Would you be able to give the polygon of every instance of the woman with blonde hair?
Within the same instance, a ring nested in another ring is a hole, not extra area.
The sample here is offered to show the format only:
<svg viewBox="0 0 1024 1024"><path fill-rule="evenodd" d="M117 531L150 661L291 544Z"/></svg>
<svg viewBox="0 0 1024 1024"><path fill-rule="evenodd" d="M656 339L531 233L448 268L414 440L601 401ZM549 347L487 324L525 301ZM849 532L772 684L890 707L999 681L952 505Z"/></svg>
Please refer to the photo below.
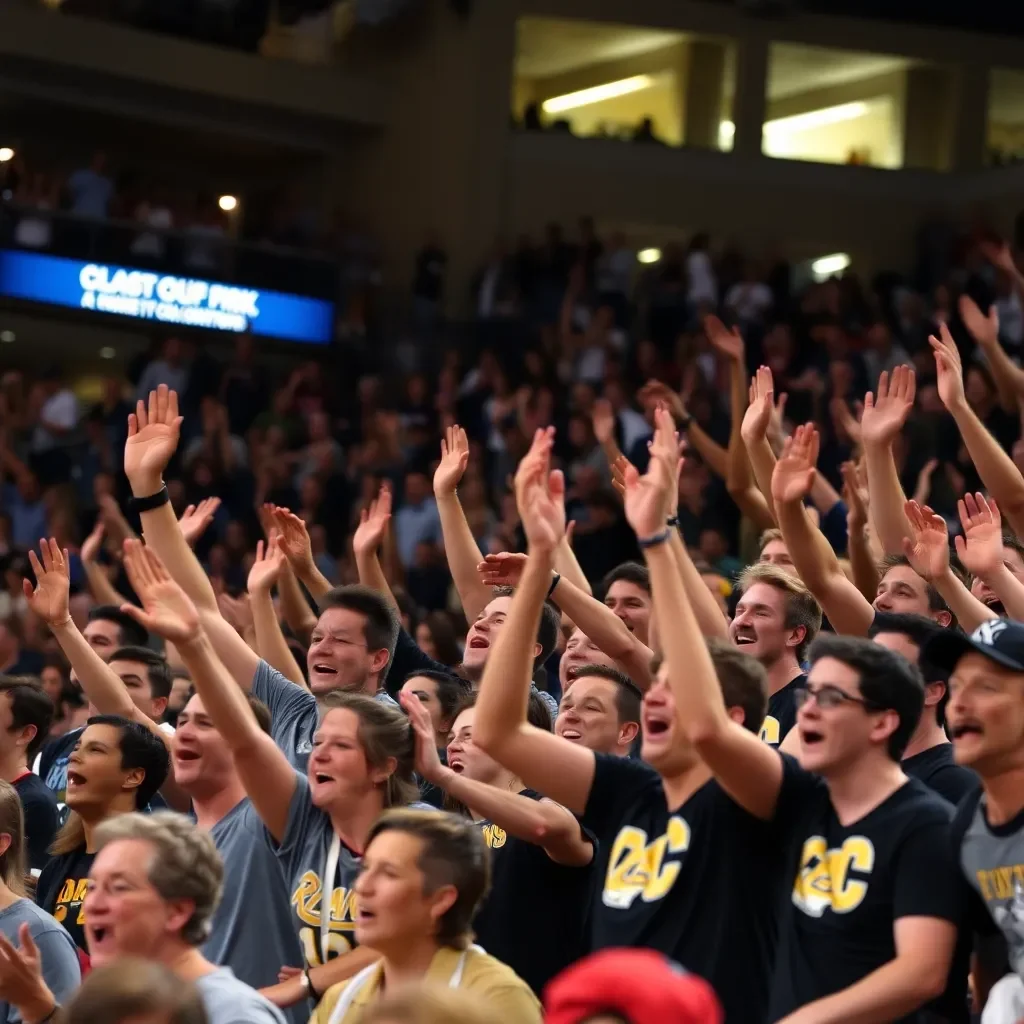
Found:
<svg viewBox="0 0 1024 1024"><path fill-rule="evenodd" d="M8 782L0 780L0 956L6 965L8 948L20 946L34 948L46 984L58 1001L71 995L79 985L81 976L78 954L74 943L63 927L26 897L25 882L24 834L22 806L17 791ZM14 1024L23 1020L13 1000L16 994L10 991L4 971L0 971L0 1022Z"/></svg>

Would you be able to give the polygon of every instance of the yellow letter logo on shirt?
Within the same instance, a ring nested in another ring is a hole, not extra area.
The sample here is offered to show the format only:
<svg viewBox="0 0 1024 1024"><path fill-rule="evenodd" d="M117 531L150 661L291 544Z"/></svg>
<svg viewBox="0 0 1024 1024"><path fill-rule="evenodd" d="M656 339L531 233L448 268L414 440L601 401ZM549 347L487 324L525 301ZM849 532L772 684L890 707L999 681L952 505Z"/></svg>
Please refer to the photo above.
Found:
<svg viewBox="0 0 1024 1024"><path fill-rule="evenodd" d="M611 851L602 900L606 906L618 909L628 909L639 895L646 902L653 902L661 899L669 892L682 868L678 859L665 863L666 854L684 853L690 845L690 828L684 819L674 816L669 820L665 833L648 844L646 831L628 825L620 830Z"/></svg>
<svg viewBox="0 0 1024 1024"><path fill-rule="evenodd" d="M780 741L781 729L779 721L775 718L771 716L766 716L761 727L759 737L763 742L777 747Z"/></svg>
<svg viewBox="0 0 1024 1024"><path fill-rule="evenodd" d="M836 913L847 913L859 906L868 890L868 881L850 877L851 870L867 875L872 871L875 857L873 845L867 838L860 836L847 837L840 849L828 849L826 840L819 836L811 836L804 844L792 897L795 905L809 916L821 917L827 908Z"/></svg>

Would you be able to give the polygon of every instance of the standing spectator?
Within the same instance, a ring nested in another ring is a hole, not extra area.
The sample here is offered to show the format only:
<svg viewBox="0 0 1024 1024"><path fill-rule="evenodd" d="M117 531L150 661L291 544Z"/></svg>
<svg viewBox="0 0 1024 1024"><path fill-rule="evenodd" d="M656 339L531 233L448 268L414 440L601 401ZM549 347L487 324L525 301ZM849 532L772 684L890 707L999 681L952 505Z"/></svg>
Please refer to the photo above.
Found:
<svg viewBox="0 0 1024 1024"><path fill-rule="evenodd" d="M435 325L441 316L448 260L448 256L435 233L431 232L425 244L416 256L413 289L414 312L417 323L422 327L429 328Z"/></svg>
<svg viewBox="0 0 1024 1024"><path fill-rule="evenodd" d="M220 384L220 396L227 409L230 428L233 434L244 436L259 414L267 407L269 396L266 379L260 368L255 365L253 357L253 338L246 333L236 337L233 358L224 371Z"/></svg>
<svg viewBox="0 0 1024 1024"><path fill-rule="evenodd" d="M106 155L101 151L96 151L89 166L75 171L68 179L67 186L71 204L71 212L77 216L98 219L107 219L111 202L114 196L114 184L106 172Z"/></svg>
<svg viewBox="0 0 1024 1024"><path fill-rule="evenodd" d="M718 296L718 287L714 269L709 252L711 239L707 233L701 232L694 236L690 244L685 263L687 282L687 298L693 313L702 305L716 305Z"/></svg>
<svg viewBox="0 0 1024 1024"><path fill-rule="evenodd" d="M153 200L145 199L139 203L134 213L134 221L148 229L141 231L132 242L130 249L133 255L143 257L156 262L162 261L166 253L166 237L164 233L173 227L173 214L163 189L156 191Z"/></svg>
<svg viewBox="0 0 1024 1024"><path fill-rule="evenodd" d="M33 435L31 447L35 468L44 485L63 481L69 476L70 462L67 448L74 441L79 419L79 407L77 399L72 389L63 383L59 369L52 367L45 371L39 385L41 402Z"/></svg>
<svg viewBox="0 0 1024 1024"><path fill-rule="evenodd" d="M612 235L609 247L601 254L597 263L595 284L601 304L610 306L615 310L617 326L625 327L628 321L629 303L636 264L636 253L628 246L623 232L617 232Z"/></svg>
<svg viewBox="0 0 1024 1024"><path fill-rule="evenodd" d="M417 547L421 544L442 544L440 517L427 475L419 469L414 469L405 476L404 500L394 518L396 546L402 565L408 569L417 563Z"/></svg>
<svg viewBox="0 0 1024 1024"><path fill-rule="evenodd" d="M39 652L25 649L20 621L15 616L0 621L0 673L10 676L31 676L38 675L42 668L43 658Z"/></svg>

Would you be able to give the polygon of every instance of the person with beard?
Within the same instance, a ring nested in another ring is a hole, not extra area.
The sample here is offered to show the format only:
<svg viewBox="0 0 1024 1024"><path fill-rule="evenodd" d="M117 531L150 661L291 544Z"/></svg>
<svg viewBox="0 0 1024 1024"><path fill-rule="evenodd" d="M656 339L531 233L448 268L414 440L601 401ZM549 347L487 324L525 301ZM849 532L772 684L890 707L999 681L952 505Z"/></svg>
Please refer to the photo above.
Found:
<svg viewBox="0 0 1024 1024"><path fill-rule="evenodd" d="M729 631L730 640L741 650L755 658L764 666L768 680L769 700L768 711L761 729L761 739L777 747L795 725L797 709L795 692L806 685L806 677L802 667L809 649L821 626L821 609L811 594L797 577L773 564L762 562L748 567L740 577L739 586L741 593Z"/></svg>
<svg viewBox="0 0 1024 1024"><path fill-rule="evenodd" d="M479 825L491 855L492 889L475 916L474 927L479 945L515 971L538 995L557 973L584 954L587 905L591 888L594 845L570 811L530 789L481 750L473 741L474 697L469 697L454 721L447 750L447 766L442 765L430 741L430 717L414 698L404 697L403 703L417 736L417 771L465 807L471 819ZM544 704L533 697L526 715L531 726L550 732L552 722Z"/></svg>
<svg viewBox="0 0 1024 1024"><path fill-rule="evenodd" d="M643 761L597 753L530 726L526 720L526 675L520 639L531 634L549 583L553 553L564 530L564 481L560 473L549 473L549 449L530 452L529 472L517 474L530 556L506 626L481 686L474 724L474 742L515 776L572 811L596 837L598 884L589 903L591 948L642 946L656 949L710 982L725 1002L728 1020L758 1022L767 1005L778 903L776 888L783 860L772 829L744 810L717 784L684 735L685 705L674 697L666 664L642 700ZM663 600L654 579L655 621L661 618L659 633L674 629L688 651L677 671L706 671L710 685L722 688L730 719L742 723L754 743L768 703L764 670L756 661L725 642L715 643L712 667L703 665L704 644L690 609ZM678 463L677 443L669 414L660 410L650 473L664 473L659 500L650 511L661 541L668 542L667 505ZM627 517L636 520L627 486ZM664 544L678 582L674 553ZM736 964L742 964L742 984L737 983Z"/></svg>

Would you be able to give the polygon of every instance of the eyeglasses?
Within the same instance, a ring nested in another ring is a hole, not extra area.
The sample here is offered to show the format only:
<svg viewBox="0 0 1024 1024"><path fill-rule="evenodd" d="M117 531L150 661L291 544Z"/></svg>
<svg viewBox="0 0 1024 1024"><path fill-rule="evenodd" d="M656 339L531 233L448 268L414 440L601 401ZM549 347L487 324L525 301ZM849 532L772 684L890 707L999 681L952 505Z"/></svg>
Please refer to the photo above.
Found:
<svg viewBox="0 0 1024 1024"><path fill-rule="evenodd" d="M869 711L883 710L876 703L847 693L839 687L829 684L823 684L813 689L807 687L795 689L794 701L798 709L802 707L809 699L814 698L819 708L825 710L837 708L845 703L854 703L860 705Z"/></svg>

